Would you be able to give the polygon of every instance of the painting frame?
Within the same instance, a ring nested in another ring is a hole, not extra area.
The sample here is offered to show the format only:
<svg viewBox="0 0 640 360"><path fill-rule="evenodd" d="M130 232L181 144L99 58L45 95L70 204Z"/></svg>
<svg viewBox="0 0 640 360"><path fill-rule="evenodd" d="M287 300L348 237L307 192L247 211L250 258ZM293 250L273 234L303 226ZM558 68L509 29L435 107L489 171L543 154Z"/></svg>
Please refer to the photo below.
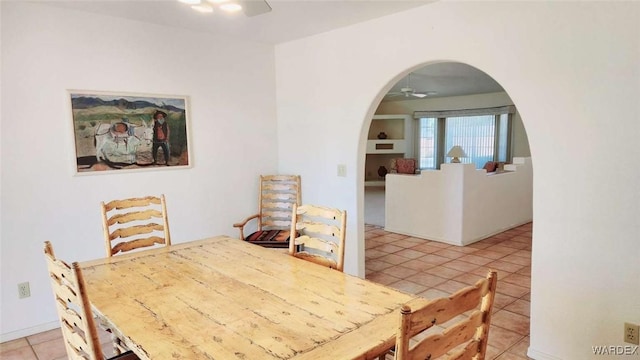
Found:
<svg viewBox="0 0 640 360"><path fill-rule="evenodd" d="M88 175L165 170L187 169L192 167L191 152L189 96L178 95L69 89L66 93L70 108L75 167L74 175Z"/></svg>

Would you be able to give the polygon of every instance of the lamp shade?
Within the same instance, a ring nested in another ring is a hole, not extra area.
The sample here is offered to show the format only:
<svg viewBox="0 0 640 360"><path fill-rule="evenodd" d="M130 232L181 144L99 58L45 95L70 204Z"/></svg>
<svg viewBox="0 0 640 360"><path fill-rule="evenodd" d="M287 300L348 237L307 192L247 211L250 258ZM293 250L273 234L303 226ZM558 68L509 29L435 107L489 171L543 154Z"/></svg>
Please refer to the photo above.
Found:
<svg viewBox="0 0 640 360"><path fill-rule="evenodd" d="M459 146L457 145L455 146L454 146L448 151L447 156L452 158L451 162L454 163L460 163L459 157L465 157L467 156L463 149Z"/></svg>

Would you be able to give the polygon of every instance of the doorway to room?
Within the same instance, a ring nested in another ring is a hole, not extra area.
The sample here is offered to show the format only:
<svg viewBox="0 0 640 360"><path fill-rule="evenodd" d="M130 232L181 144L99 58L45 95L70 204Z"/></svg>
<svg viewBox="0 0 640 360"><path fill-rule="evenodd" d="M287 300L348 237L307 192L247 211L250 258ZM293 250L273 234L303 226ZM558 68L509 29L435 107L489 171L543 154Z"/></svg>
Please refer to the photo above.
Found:
<svg viewBox="0 0 640 360"><path fill-rule="evenodd" d="M465 64L443 63L424 66L411 71L412 77L411 90L417 93L440 92L441 97L433 94L421 98L408 95L395 96L386 96L374 112L378 118L408 116L409 136L400 131L382 127L383 121L371 119L367 136L367 154L364 163L365 173L363 185L365 234L365 275L368 280L428 298L445 297L468 285L472 285L491 268L499 272L500 284L492 321L492 332L498 334L488 344L488 358L493 359L504 355L525 359L529 345L532 229L531 221L491 234L483 239L465 246L457 246L426 238L385 230L386 217L385 208L387 185L394 186L394 181L386 182L386 174L395 171L391 159L413 157L422 169L433 159L432 168L423 171L438 171L437 161L451 161L444 155L424 154L430 150L420 125L426 122L415 116L416 112L454 110L463 110L515 105L502 87L488 92L446 93L460 84L477 82L471 74L467 79L460 75L467 72L489 77L479 70ZM509 160L516 158L530 158L529 144L523 123L516 111L510 123L511 131ZM375 144L394 142L389 140L412 142L410 149L399 147L377 151ZM398 92L397 85L408 89L402 79L390 92ZM405 205L404 217L413 211ZM384 140L377 137L382 131L387 135ZM451 77L449 85L443 84L446 77ZM497 174L488 176L509 176L512 174ZM431 81L418 81L419 76ZM417 200L427 203L434 199ZM419 221L430 221L427 216ZM387 168L378 173L380 167ZM443 90L438 90L441 83Z"/></svg>
<svg viewBox="0 0 640 360"><path fill-rule="evenodd" d="M458 142L460 137L453 139L444 134L444 126L437 130L438 141L442 143L439 150L428 133L431 129L426 128L421 119L415 117L415 113L427 111L466 111L514 104L501 85L481 70L466 64L454 62L441 62L411 69L391 88L378 105L374 115L369 124L365 159L364 204L364 223L385 227L385 174L397 172L395 163L396 159L415 159L416 168L439 169L439 163L450 161L445 155L449 149L444 147L446 142ZM531 157L526 131L517 111L510 121L510 136L508 144L508 159L499 159L496 150L496 159L490 158L485 154L480 154L486 149L472 150L477 159L462 159L463 162L474 160L482 165L489 160L495 160L503 163L508 162L514 157ZM474 140L482 147L498 145L498 139L492 139L492 144L487 144L487 134L480 134L484 138ZM487 129L471 129L475 131L484 131ZM503 147L507 147L506 141Z"/></svg>

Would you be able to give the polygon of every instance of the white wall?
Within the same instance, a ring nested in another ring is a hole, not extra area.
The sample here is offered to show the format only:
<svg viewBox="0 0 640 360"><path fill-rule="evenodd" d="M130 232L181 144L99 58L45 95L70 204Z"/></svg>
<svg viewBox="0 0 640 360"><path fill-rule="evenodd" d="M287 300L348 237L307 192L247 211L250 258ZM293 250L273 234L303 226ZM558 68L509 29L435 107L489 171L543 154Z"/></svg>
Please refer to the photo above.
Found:
<svg viewBox="0 0 640 360"><path fill-rule="evenodd" d="M640 134L640 2L439 2L363 24L276 46L276 71L280 169L302 174L305 199L344 208L350 213L345 270L364 275L363 193L365 140L371 117L384 93L409 70L438 61L458 61L477 67L499 81L518 108L527 129L533 162L534 177L531 336L530 354L539 359L593 359L591 345L621 345L623 321L640 322L640 220L640 169L631 161L640 155L637 139ZM347 164L347 178L336 177L336 164Z"/></svg>
<svg viewBox="0 0 640 360"><path fill-rule="evenodd" d="M150 194L166 194L173 243L222 234L238 236L232 224L255 212L257 205L258 174L277 172L274 47L253 43L241 43L212 36L41 5L1 2L2 30L1 195L1 327L2 341L58 326L42 250L44 240L51 240L58 256L69 261L90 259L104 256L99 204L103 200ZM190 96L192 168L188 169L87 176L75 176L71 119L66 89L78 89L185 95ZM17 283L30 281L32 297L18 300Z"/></svg>
<svg viewBox="0 0 640 360"><path fill-rule="evenodd" d="M531 158L514 158L514 164L506 165L508 172L494 173L487 174L485 169L476 169L474 164L459 164L445 163L440 170L422 171L420 175L387 174L385 184L385 230L426 239L439 241L459 246L467 245L493 235L532 221L532 176Z"/></svg>

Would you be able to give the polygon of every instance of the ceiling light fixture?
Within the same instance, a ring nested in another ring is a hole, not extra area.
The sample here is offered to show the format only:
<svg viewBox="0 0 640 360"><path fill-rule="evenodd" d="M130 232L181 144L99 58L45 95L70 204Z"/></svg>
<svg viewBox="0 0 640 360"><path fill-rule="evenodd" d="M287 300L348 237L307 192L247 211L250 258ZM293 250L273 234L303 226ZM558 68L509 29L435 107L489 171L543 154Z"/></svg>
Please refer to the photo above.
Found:
<svg viewBox="0 0 640 360"><path fill-rule="evenodd" d="M242 10L242 6L236 1L224 0L206 0L210 3L217 7L221 10L232 13L235 12Z"/></svg>
<svg viewBox="0 0 640 360"><path fill-rule="evenodd" d="M236 3L224 3L220 5L220 9L227 12L236 12L242 10L242 6Z"/></svg>
<svg viewBox="0 0 640 360"><path fill-rule="evenodd" d="M195 5L191 6L191 8L197 11L204 13L211 13L214 11L213 7L212 7L208 5Z"/></svg>
<svg viewBox="0 0 640 360"><path fill-rule="evenodd" d="M242 10L247 17L250 17L263 14L271 11L272 10L269 4L264 0L176 0L182 3L189 4L195 10L205 13L212 13L216 9L231 13L235 13Z"/></svg>

